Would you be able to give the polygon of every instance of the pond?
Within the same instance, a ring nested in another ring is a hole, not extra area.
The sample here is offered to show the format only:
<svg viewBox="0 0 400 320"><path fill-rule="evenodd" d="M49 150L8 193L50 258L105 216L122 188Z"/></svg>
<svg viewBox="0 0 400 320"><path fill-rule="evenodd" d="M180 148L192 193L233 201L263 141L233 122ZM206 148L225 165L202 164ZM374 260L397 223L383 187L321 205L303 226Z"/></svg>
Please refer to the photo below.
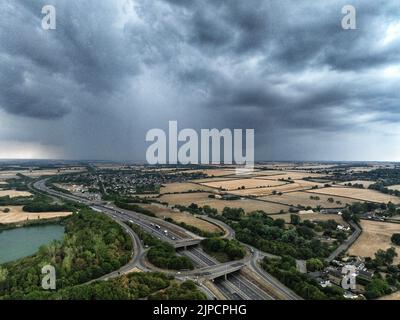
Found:
<svg viewBox="0 0 400 320"><path fill-rule="evenodd" d="M7 230L0 232L0 264L8 262L34 254L42 245L47 244L55 240L62 240L64 233L64 226L53 224L55 225L42 225L18 228Z"/></svg>

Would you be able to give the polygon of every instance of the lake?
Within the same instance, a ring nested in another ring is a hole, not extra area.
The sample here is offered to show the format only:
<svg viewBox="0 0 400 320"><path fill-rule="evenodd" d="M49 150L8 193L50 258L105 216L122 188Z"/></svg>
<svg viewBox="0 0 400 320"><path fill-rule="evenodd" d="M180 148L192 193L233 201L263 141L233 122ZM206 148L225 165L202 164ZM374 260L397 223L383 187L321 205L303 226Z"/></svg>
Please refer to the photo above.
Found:
<svg viewBox="0 0 400 320"><path fill-rule="evenodd" d="M64 234L64 227L60 225L41 225L37 226L25 227L7 230L0 232L0 264L11 261L31 255L38 251L39 247L45 244L47 244L53 241L62 239Z"/></svg>

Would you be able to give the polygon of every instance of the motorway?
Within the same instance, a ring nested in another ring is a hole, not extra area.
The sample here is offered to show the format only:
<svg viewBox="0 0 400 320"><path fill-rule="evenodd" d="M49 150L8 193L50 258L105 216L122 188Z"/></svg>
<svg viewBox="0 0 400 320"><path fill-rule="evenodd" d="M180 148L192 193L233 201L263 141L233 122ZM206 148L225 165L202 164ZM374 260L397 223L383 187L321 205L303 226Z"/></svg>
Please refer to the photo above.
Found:
<svg viewBox="0 0 400 320"><path fill-rule="evenodd" d="M177 247L177 244L181 245L186 242L191 245L195 239L197 244L202 238L180 227L160 219L147 216L133 211L121 209L111 204L98 201L92 201L70 194L59 192L49 188L46 185L47 179L43 179L34 183L34 188L58 198L62 198L87 205L96 211L104 213L111 217L124 228L131 238L134 245L134 252L129 263L120 269L104 276L100 279L104 280L127 273L135 267L137 267L145 271L150 271L147 267L140 262L145 255L145 251L140 240L137 236L126 224L126 222L134 223L150 234ZM215 285L230 299L259 300L270 300L275 298L262 290L253 282L241 275L239 271L242 267L248 264L266 281L267 285L271 285L276 289L283 292L287 299L298 299L291 292L276 280L271 280L272 277L264 272L260 272L257 262L258 255L258 251L253 251L252 255L247 255L243 260L222 264L217 261L204 252L201 248L192 246L177 252L192 259L199 268L193 271L179 272L174 275L181 279L190 278L196 281L200 278L211 279L233 272L234 274L226 276L226 279L216 280ZM227 225L217 220L208 217L205 219L219 225L225 230L229 231L228 238L234 238L234 231Z"/></svg>

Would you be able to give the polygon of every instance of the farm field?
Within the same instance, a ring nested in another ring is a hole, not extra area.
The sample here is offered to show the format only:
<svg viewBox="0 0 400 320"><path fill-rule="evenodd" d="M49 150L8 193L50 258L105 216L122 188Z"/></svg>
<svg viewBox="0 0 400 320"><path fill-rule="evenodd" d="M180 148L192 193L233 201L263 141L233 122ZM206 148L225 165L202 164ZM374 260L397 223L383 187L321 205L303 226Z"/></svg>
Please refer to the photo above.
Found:
<svg viewBox="0 0 400 320"><path fill-rule="evenodd" d="M42 176L48 176L61 174L72 173L77 173L86 171L86 169L84 168L76 167L78 168L68 169L62 169L60 170L56 169L34 170L31 171L27 170L18 170L0 171L0 180L4 180L9 179L18 178L17 174L21 174L29 177L34 178Z"/></svg>
<svg viewBox="0 0 400 320"><path fill-rule="evenodd" d="M251 195L259 197L267 196L272 195L274 191L283 193L290 192L306 190L310 190L315 186L322 186L322 185L314 182L310 182L302 180L295 180L294 183L286 183L286 184L273 187L265 188L250 189L231 191L230 193L238 195L247 196ZM260 198L264 200L268 200L269 199Z"/></svg>
<svg viewBox="0 0 400 320"><path fill-rule="evenodd" d="M29 192L25 191L7 190L0 190L0 197L9 196L12 198L17 197L29 197L33 195Z"/></svg>
<svg viewBox="0 0 400 320"><path fill-rule="evenodd" d="M307 172L297 171L272 171L276 173L275 174L274 176L269 176L269 178L276 179L276 180L280 179L284 179L299 180L310 177L315 178L320 178L326 176L326 175L319 174ZM263 177L261 174L258 178L262 179Z"/></svg>
<svg viewBox="0 0 400 320"><path fill-rule="evenodd" d="M220 177L224 176L235 175L236 171L235 169L204 169L206 170L201 170L203 173L211 177Z"/></svg>
<svg viewBox="0 0 400 320"><path fill-rule="evenodd" d="M347 197L361 201L368 201L386 203L391 202L396 203L400 203L400 197L393 196L378 192L378 191L367 189L363 189L344 187L327 187L329 188L318 189L310 191L310 193L321 194L325 194L333 196L338 196Z"/></svg>
<svg viewBox="0 0 400 320"><path fill-rule="evenodd" d="M356 184L361 184L365 187L363 188L368 188L370 185L375 183L375 181L359 180L355 180L357 181L348 181L339 183L340 185L344 185L349 183Z"/></svg>
<svg viewBox="0 0 400 320"><path fill-rule="evenodd" d="M378 298L378 300L400 300L400 291L397 291L393 293L382 297Z"/></svg>
<svg viewBox="0 0 400 320"><path fill-rule="evenodd" d="M218 232L222 230L217 226L204 220L197 218L191 214L177 211L170 209L160 205L154 205L144 204L140 206L153 212L158 217L163 219L166 218L171 218L177 222L183 222L189 225L194 226L204 231L209 232Z"/></svg>
<svg viewBox="0 0 400 320"><path fill-rule="evenodd" d="M386 187L391 190L395 190L400 191L400 185L394 185Z"/></svg>
<svg viewBox="0 0 400 320"><path fill-rule="evenodd" d="M202 183L202 185L216 189L221 189L229 191L236 190L240 188L245 187L246 189L253 188L263 187L263 188L267 187L271 187L288 184L285 182L270 180L259 179L253 178L247 179L239 179L222 181L208 182Z"/></svg>
<svg viewBox="0 0 400 320"><path fill-rule="evenodd" d="M314 208L319 205L323 208L340 208L345 207L346 204L350 204L356 201L346 198L340 197L336 197L325 195L319 194L321 195L313 195L309 193L305 192L291 192L287 193L283 193L282 195L274 195L266 196L261 198L269 201L278 202L285 204L294 206L301 205L306 207L310 206ZM309 197L317 197L321 198L318 200L314 200ZM331 198L335 200L332 202L327 200ZM341 203L337 203L338 200Z"/></svg>
<svg viewBox="0 0 400 320"><path fill-rule="evenodd" d="M289 210L289 206L277 204L254 200L249 199L233 200L224 200L209 198L210 193L190 193L186 194L174 194L162 195L158 200L169 203L171 205L181 205L188 206L192 203L196 203L197 205L202 206L208 205L211 207L217 209L220 213L225 207L238 208L243 208L246 213L257 210L262 210L269 214L278 213L282 210L286 212Z"/></svg>
<svg viewBox="0 0 400 320"><path fill-rule="evenodd" d="M305 214L299 214L301 221L307 220L314 221L324 221L333 220L340 224L344 225L348 224L343 220L341 216L336 214L326 214L312 213L309 213ZM290 218L291 214L290 213L287 213L283 214L271 215L269 216L275 219L281 219L285 220L286 223L290 222Z"/></svg>
<svg viewBox="0 0 400 320"><path fill-rule="evenodd" d="M2 206L0 209L0 223L3 224L15 223L34 220L45 219L68 216L72 214L72 212L51 212L31 213L22 211L23 206ZM2 212L5 208L9 208L10 212L6 213Z"/></svg>
<svg viewBox="0 0 400 320"><path fill-rule="evenodd" d="M348 251L348 254L353 255L357 255L363 257L369 257L373 258L375 253L379 249L386 250L392 246L396 248L396 252L400 255L400 251L398 247L397 247L391 243L391 237L393 233L400 233L400 224L394 223L389 223L376 221L363 220L362 219L360 223L363 231L361 235ZM396 264L400 263L400 257L398 256L394 259L394 263Z"/></svg>
<svg viewBox="0 0 400 320"><path fill-rule="evenodd" d="M169 193L174 193L187 192L190 190L194 190L199 191L197 190L206 191L210 191L210 193L213 189L209 187L203 185L192 183L188 183L186 182L182 183L176 182L178 183L171 183L163 185L160 189L160 193L162 194Z"/></svg>

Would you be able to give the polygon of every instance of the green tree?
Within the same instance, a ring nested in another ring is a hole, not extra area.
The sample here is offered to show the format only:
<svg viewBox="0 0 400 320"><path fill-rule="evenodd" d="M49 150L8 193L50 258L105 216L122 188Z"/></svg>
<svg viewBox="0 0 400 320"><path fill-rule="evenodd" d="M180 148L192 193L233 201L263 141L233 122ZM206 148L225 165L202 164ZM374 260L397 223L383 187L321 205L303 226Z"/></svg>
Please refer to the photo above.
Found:
<svg viewBox="0 0 400 320"><path fill-rule="evenodd" d="M299 215L295 214L291 214L290 216L290 220L291 224L296 225L300 224L300 219Z"/></svg>
<svg viewBox="0 0 400 320"><path fill-rule="evenodd" d="M320 259L316 258L311 258L306 261L307 270L311 272L319 271L323 270L324 266L324 264Z"/></svg>
<svg viewBox="0 0 400 320"><path fill-rule="evenodd" d="M397 244L395 245L400 245L400 234L398 233L394 233L391 238L392 243Z"/></svg>

